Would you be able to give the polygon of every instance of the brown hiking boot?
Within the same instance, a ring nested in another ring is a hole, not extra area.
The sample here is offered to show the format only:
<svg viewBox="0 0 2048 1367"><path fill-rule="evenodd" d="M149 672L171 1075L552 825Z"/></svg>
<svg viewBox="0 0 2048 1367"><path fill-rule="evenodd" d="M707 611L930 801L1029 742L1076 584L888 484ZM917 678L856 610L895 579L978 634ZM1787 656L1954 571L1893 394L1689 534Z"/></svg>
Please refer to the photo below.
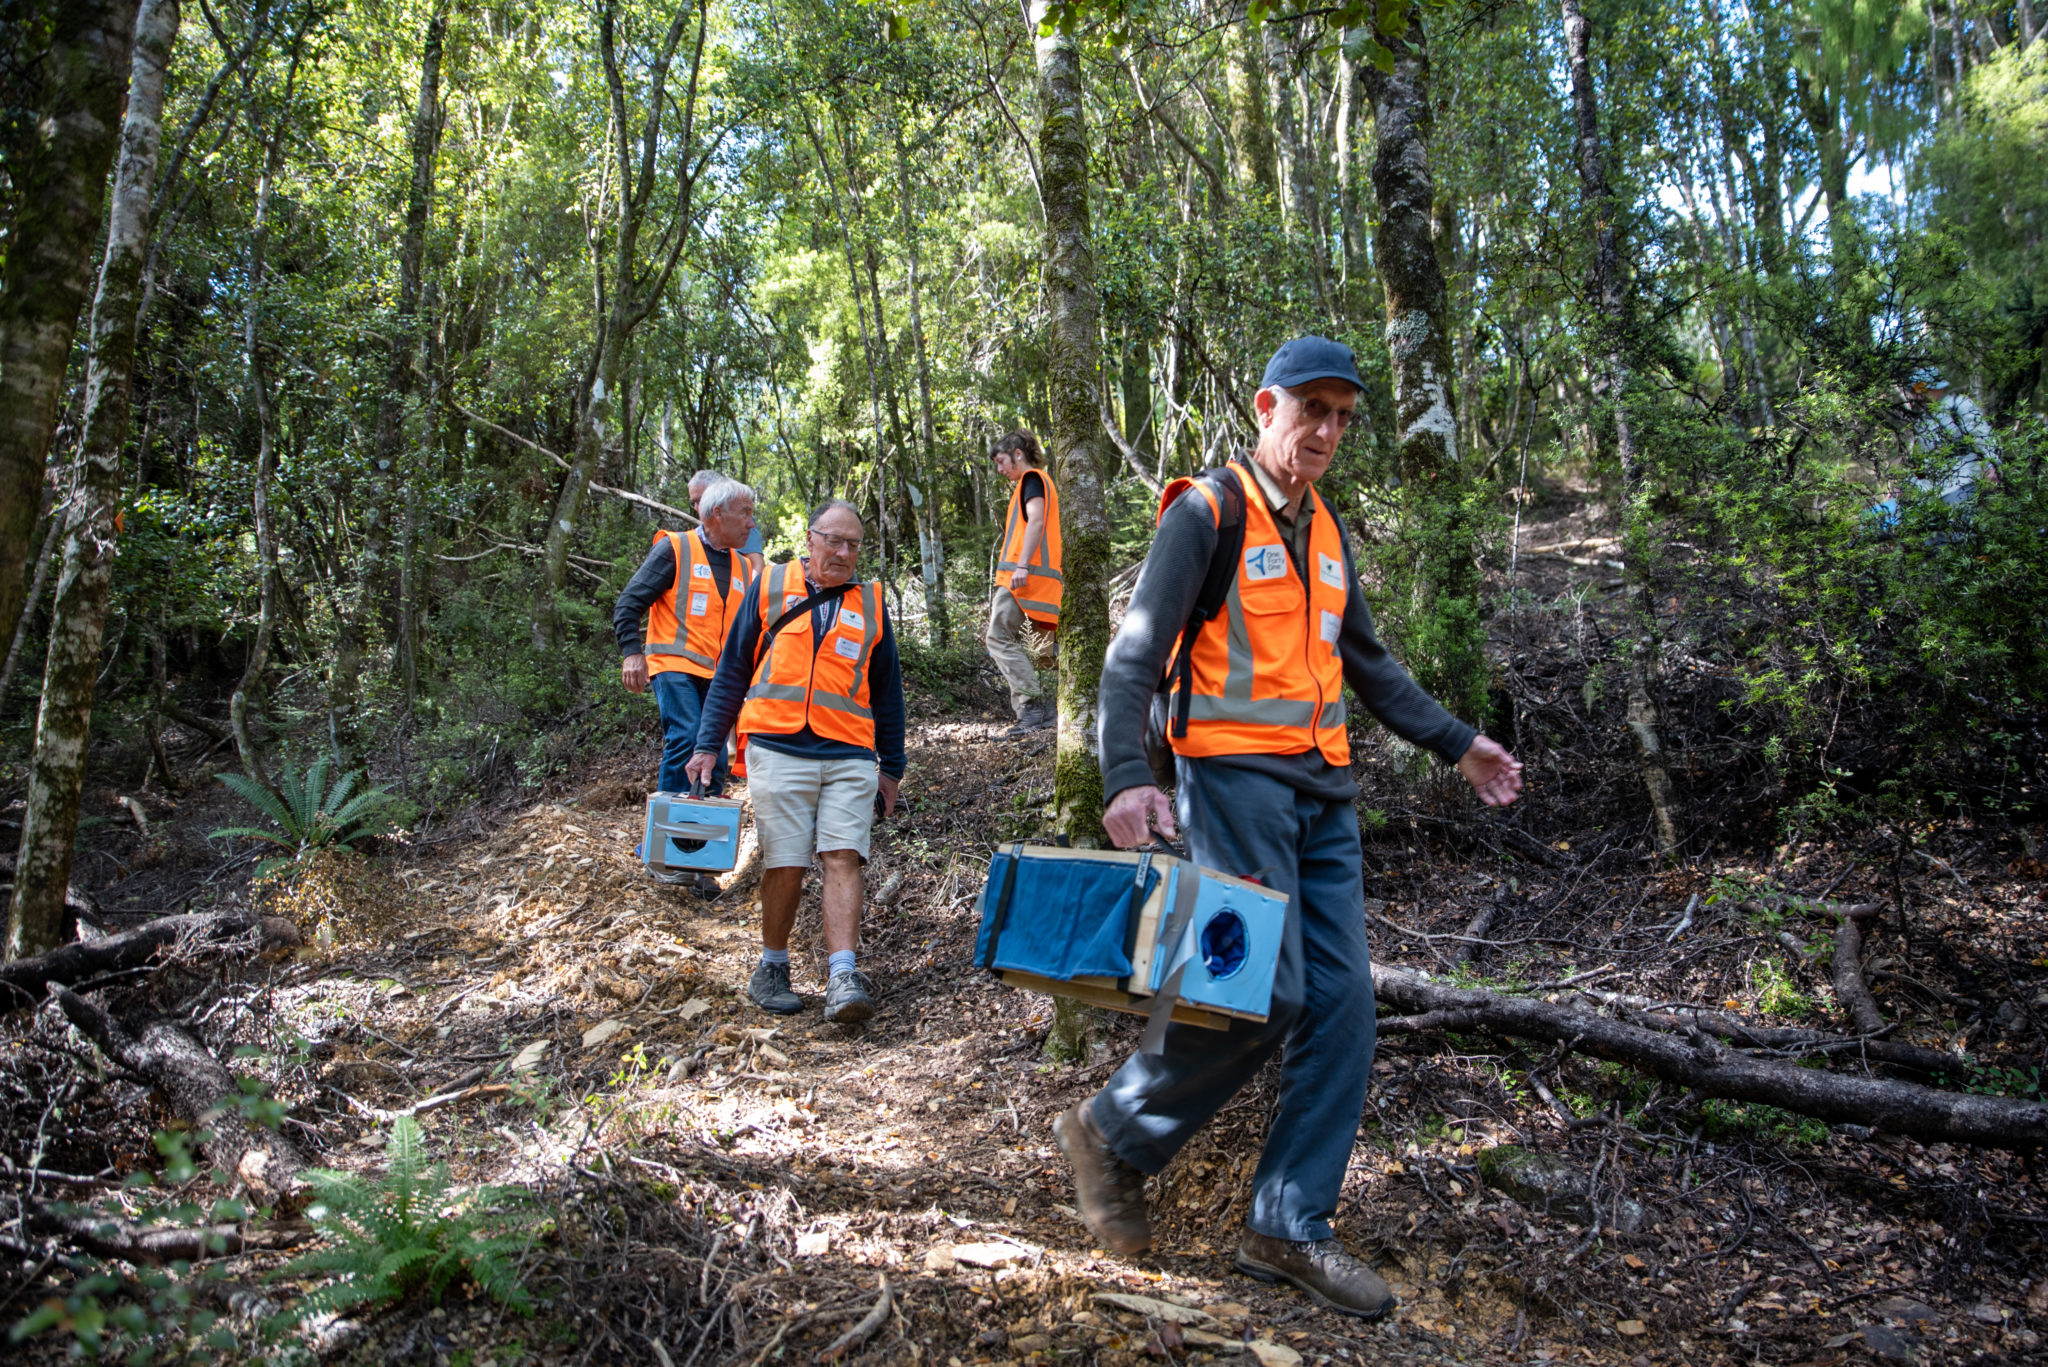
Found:
<svg viewBox="0 0 2048 1367"><path fill-rule="evenodd" d="M1105 1246L1129 1257L1149 1251L1151 1236L1144 1189L1144 1174L1115 1154L1093 1120L1089 1101L1081 1101L1053 1120L1054 1137L1072 1170L1079 1210L1088 1228Z"/></svg>
<svg viewBox="0 0 2048 1367"><path fill-rule="evenodd" d="M1235 1259L1235 1270L1263 1282L1285 1281L1306 1292L1318 1305L1367 1320L1379 1319L1397 1306L1398 1301L1385 1281L1346 1251L1335 1238L1316 1241L1288 1241L1247 1230Z"/></svg>

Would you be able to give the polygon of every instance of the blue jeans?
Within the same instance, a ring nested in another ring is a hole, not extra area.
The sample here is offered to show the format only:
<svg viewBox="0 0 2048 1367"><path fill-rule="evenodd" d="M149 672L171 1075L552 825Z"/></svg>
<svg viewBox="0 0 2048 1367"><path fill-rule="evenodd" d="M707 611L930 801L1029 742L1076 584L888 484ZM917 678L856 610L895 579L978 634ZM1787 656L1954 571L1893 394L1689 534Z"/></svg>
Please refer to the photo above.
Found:
<svg viewBox="0 0 2048 1367"><path fill-rule="evenodd" d="M1179 758L1177 811L1192 859L1203 866L1244 876L1267 869L1261 881L1290 897L1268 1019L1264 1024L1238 1020L1225 1031L1169 1024L1162 1054L1132 1056L1093 1099L1093 1116L1117 1154L1145 1173L1158 1173L1191 1136L1254 1076L1276 1048L1284 1057L1277 1111L1255 1174L1249 1228L1291 1242L1328 1238L1362 1116L1376 1039L1375 1006L1365 925L1360 832L1351 804L1308 797L1273 778L1211 762Z"/></svg>
<svg viewBox="0 0 2048 1367"><path fill-rule="evenodd" d="M666 735L658 782L658 791L687 795L690 784L684 768L698 747L699 722L711 681L675 669L654 675L651 682ZM721 793L728 775L724 736L716 740L718 758L708 796Z"/></svg>

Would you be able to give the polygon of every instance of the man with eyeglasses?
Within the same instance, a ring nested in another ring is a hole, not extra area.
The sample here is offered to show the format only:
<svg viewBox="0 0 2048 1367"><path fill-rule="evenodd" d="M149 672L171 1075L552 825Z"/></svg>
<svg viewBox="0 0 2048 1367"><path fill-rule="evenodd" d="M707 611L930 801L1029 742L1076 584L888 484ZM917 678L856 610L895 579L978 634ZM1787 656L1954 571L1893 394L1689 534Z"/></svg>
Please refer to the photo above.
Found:
<svg viewBox="0 0 2048 1367"><path fill-rule="evenodd" d="M1109 837L1125 849L1184 829L1190 856L1200 865L1258 879L1289 896L1267 1022L1232 1021L1227 1032L1169 1024L1161 1053L1133 1055L1096 1095L1057 1117L1053 1132L1073 1171L1081 1217L1106 1246L1134 1255L1152 1245L1144 1184L1278 1052L1282 1060L1280 1090L1234 1266L1257 1280L1291 1282L1323 1306L1370 1320L1396 1304L1387 1284L1340 1245L1331 1226L1363 1110L1375 1042L1375 1015L1344 687L1392 732L1454 764L1488 805L1512 802L1521 789L1519 762L1426 696L1377 639L1341 523L1315 490L1355 412L1361 385L1349 347L1307 336L1278 349L1255 396L1259 441L1250 458L1168 488L1157 534L1101 673L1099 742ZM1179 808L1156 786L1142 741L1163 681Z"/></svg>
<svg viewBox="0 0 2048 1367"><path fill-rule="evenodd" d="M805 1001L790 987L789 944L806 873L815 855L823 870L823 920L830 965L825 996L825 1020L848 1024L867 1020L876 1012L875 986L855 967L864 876L875 818L893 811L905 765L905 717L899 659L880 584L853 577L864 534L858 510L842 500L828 499L810 514L807 557L768 567L739 610L704 706L696 750L685 770L690 779L709 779L728 730L737 723L762 857L762 955L749 983L749 995L761 1008L780 1015L799 1012Z"/></svg>

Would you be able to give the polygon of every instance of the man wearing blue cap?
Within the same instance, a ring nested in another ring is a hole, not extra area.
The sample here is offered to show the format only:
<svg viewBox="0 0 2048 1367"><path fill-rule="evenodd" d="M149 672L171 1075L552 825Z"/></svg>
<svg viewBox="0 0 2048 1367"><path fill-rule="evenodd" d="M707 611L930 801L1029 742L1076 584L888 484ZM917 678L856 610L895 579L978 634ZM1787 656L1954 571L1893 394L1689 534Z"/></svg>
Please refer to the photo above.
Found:
<svg viewBox="0 0 2048 1367"><path fill-rule="evenodd" d="M1057 1118L1054 1133L1074 1172L1080 1213L1103 1244L1132 1255L1152 1245L1143 1184L1280 1049L1284 1058L1278 1107L1257 1173L1236 1269L1261 1280L1291 1282L1327 1308L1375 1319L1396 1304L1385 1282L1341 1247L1331 1226L1360 1122L1376 1033L1363 899L1362 852L1345 725L1344 685L1392 732L1456 765L1488 805L1511 803L1521 790L1519 762L1426 696L1377 639L1341 522L1314 489L1354 416L1361 386L1350 349L1321 337L1300 337L1275 352L1255 399L1260 438L1251 457L1168 489L1157 533L1101 676L1099 738L1108 834L1122 848L1181 831L1197 864L1258 879L1290 899L1267 1022L1234 1021L1226 1032L1171 1024L1160 1052L1134 1054L1097 1094ZM1155 784L1142 741L1159 697L1175 759L1177 808Z"/></svg>

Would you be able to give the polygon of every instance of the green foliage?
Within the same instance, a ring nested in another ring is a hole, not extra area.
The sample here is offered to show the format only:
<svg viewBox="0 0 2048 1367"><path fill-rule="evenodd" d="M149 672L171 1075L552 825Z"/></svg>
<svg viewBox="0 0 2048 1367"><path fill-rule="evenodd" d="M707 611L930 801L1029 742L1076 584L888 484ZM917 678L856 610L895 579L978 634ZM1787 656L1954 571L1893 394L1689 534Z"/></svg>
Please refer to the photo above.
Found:
<svg viewBox="0 0 2048 1367"><path fill-rule="evenodd" d="M329 1240L328 1245L294 1259L272 1275L277 1278L333 1277L279 1317L272 1328L282 1330L315 1314L396 1300L424 1290L437 1304L450 1287L467 1279L494 1299L523 1314L531 1311L533 1298L521 1282L519 1260L545 1232L546 1219L528 1191L512 1186L482 1186L463 1193L453 1188L445 1164L427 1165L418 1122L409 1115L394 1121L387 1145L388 1173L377 1182L327 1169L308 1170L305 1177L317 1194L306 1215Z"/></svg>
<svg viewBox="0 0 2048 1367"><path fill-rule="evenodd" d="M213 830L210 839L246 838L264 842L289 852L264 860L255 871L259 879L284 868L298 865L317 851L349 844L387 831L388 791L382 788L357 789L364 776L358 772L343 773L330 787L328 782L329 760L322 756L300 774L281 769L275 791L242 774L222 773L216 776L222 784L246 800L276 827L236 826Z"/></svg>
<svg viewBox="0 0 2048 1367"><path fill-rule="evenodd" d="M1757 1008L1765 1014L1791 1018L1805 1017L1814 1011L1814 1003L1798 986L1775 958L1767 957L1751 962L1752 984L1757 994Z"/></svg>
<svg viewBox="0 0 2048 1367"><path fill-rule="evenodd" d="M1818 1145L1827 1142L1827 1128L1823 1122L1761 1103L1746 1103L1714 1098L1702 1102L1700 1113L1704 1132L1715 1139L1753 1138L1776 1143L1795 1143Z"/></svg>

